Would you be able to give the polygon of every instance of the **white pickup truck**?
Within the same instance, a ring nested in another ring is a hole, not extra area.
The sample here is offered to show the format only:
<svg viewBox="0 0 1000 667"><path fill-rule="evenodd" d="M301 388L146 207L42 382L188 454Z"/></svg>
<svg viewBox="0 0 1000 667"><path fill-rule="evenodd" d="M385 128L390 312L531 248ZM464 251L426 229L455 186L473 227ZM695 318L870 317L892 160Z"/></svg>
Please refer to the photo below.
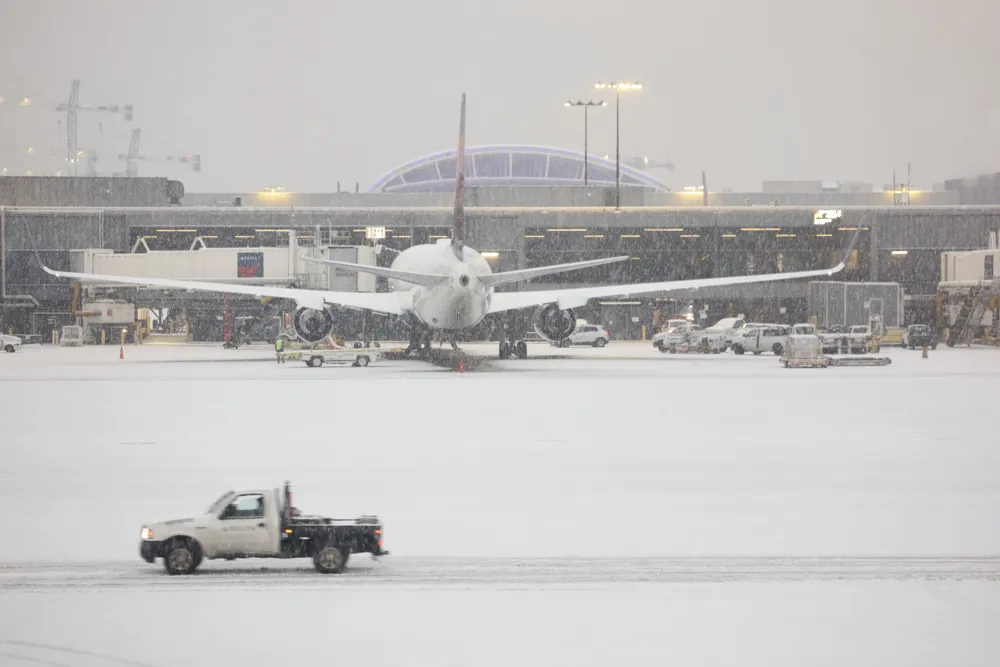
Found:
<svg viewBox="0 0 1000 667"><path fill-rule="evenodd" d="M824 332L818 334L823 352L866 353L871 348L872 340L870 328L864 325L850 326L847 331L834 333Z"/></svg>
<svg viewBox="0 0 1000 667"><path fill-rule="evenodd" d="M172 575L192 574L204 559L273 558L312 558L316 570L323 574L340 573L353 553L371 553L373 557L388 555L388 551L383 550L382 525L378 516L364 516L351 520L302 515L292 504L290 487L287 482L283 488L256 490L228 491L209 506L203 516L143 524L140 534L140 557L150 563L162 557L167 572Z"/></svg>

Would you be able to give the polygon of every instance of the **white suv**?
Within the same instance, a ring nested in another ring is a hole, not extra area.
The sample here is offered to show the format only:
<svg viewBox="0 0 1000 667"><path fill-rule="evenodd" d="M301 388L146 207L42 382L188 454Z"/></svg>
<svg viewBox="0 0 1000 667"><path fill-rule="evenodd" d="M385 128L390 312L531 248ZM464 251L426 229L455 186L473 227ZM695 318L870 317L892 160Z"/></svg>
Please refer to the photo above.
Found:
<svg viewBox="0 0 1000 667"><path fill-rule="evenodd" d="M22 341L20 337L2 334L0 334L0 349L8 353L13 353L21 348L22 344Z"/></svg>
<svg viewBox="0 0 1000 667"><path fill-rule="evenodd" d="M610 341L610 335L602 326L590 324L579 324L569 337L557 342L551 343L560 347L568 347L572 345L588 345L596 347L603 347Z"/></svg>
<svg viewBox="0 0 1000 667"><path fill-rule="evenodd" d="M733 352L738 355L748 352L758 355L765 351L773 352L777 357L783 354L787 339L791 332L791 327L784 325L768 325L750 328L741 336L734 339L731 345Z"/></svg>

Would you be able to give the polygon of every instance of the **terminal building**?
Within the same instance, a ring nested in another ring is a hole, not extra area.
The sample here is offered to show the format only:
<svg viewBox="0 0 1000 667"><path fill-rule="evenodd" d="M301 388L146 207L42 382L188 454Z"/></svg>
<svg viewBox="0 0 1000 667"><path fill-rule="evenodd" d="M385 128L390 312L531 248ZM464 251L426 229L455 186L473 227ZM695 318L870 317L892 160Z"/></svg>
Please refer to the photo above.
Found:
<svg viewBox="0 0 1000 667"><path fill-rule="evenodd" d="M860 241L836 281L898 283L904 292L906 322L933 319L942 252L987 249L1000 230L1000 179L955 180L929 191L884 190L816 182L772 183L760 193L711 192L698 187L676 192L641 170L621 165L620 206L615 208L615 162L571 151L533 146L469 147L466 165L468 240L498 271L627 254L627 262L554 276L510 288L522 289L656 281L816 269L836 264L854 230L861 229ZM185 193L181 182L149 178L0 178L0 223L3 329L46 336L51 329L77 320L73 285L42 272L33 258L36 249L50 267L67 270L116 265L143 275L329 287L343 275L312 275L288 248L291 238L300 254L338 252L338 258L389 266L396 250L450 236L455 164L454 150L429 155L388 171L366 192L288 193L278 189L253 193ZM590 303L581 316L606 326L615 338L640 339L665 319L685 311L707 323L741 313L756 321L791 323L809 317L809 286L798 281L677 292ZM185 308L196 322L194 338L221 339L222 295L165 294L161 291L117 288L102 296L124 298L140 307ZM256 314L282 306L235 297L224 305ZM356 281L354 289L386 290L384 280ZM385 321L377 333L389 337L403 334ZM208 249L216 259L193 262L190 256ZM122 254L149 255L127 260L100 256ZM358 327L357 318L344 317L345 327ZM373 232L384 250L373 253ZM475 335L489 337L489 325Z"/></svg>

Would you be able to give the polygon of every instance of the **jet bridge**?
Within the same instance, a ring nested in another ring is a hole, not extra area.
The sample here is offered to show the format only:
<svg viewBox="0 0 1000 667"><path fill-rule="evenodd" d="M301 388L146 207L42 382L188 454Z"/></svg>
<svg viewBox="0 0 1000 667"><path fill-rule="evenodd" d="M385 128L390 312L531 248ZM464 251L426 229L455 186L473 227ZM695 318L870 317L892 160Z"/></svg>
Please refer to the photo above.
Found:
<svg viewBox="0 0 1000 667"><path fill-rule="evenodd" d="M143 278L166 278L178 280L229 282L239 284L292 285L304 288L343 291L374 292L376 288L376 276L356 273L325 265L302 261L302 256L375 266L376 250L369 246L321 246L300 247L295 244L294 231L290 235L290 245L282 247L210 247L202 237L196 237L189 250L150 250L143 237L138 238L131 253L117 253L104 249L70 250L70 271ZM143 287L135 289L145 292L162 292L162 288ZM99 282L84 286L90 289L100 289Z"/></svg>

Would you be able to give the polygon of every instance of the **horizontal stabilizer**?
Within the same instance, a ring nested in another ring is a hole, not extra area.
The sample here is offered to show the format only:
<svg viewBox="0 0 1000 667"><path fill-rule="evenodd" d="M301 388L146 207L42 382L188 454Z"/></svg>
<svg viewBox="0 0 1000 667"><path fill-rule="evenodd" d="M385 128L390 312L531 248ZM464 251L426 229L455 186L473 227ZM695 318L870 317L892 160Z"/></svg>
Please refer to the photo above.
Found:
<svg viewBox="0 0 1000 667"><path fill-rule="evenodd" d="M332 260L307 257L302 257L303 261L318 264L322 264L358 273L366 273L428 287L433 286L448 278L444 275L416 273L388 268L357 264Z"/></svg>
<svg viewBox="0 0 1000 667"><path fill-rule="evenodd" d="M609 264L628 260L630 256L619 256L606 258L539 267L530 269L510 271L481 276L479 278L486 286L495 286L532 279L538 277Z"/></svg>

